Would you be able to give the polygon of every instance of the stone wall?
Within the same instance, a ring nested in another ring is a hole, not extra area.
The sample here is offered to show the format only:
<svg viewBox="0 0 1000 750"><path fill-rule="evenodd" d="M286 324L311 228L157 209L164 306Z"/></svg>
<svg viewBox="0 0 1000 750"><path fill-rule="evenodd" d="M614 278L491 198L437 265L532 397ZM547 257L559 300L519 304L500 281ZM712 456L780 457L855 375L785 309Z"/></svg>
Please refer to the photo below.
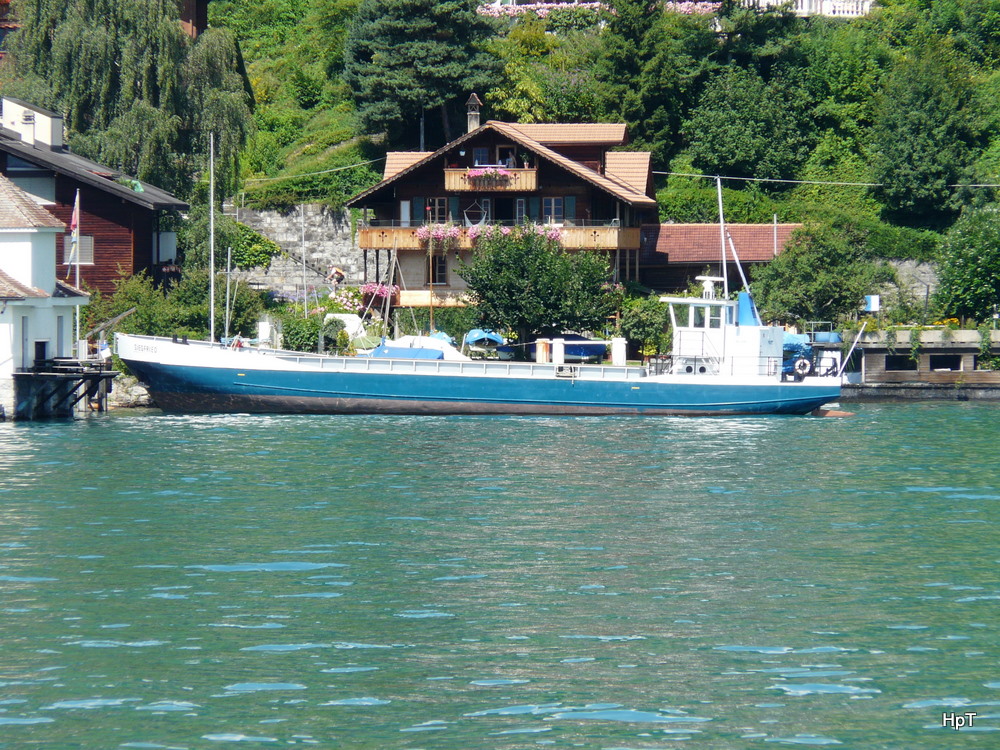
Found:
<svg viewBox="0 0 1000 750"><path fill-rule="evenodd" d="M259 288L272 289L290 297L301 296L303 281L303 250L305 255L305 284L310 290L330 286L326 280L327 270L332 264L345 272L344 285L359 285L365 281L364 255L355 245L351 229L350 216L346 211L333 211L321 204L303 204L286 213L275 211L258 211L229 204L225 208L225 213L279 244L285 254L274 259L269 269L257 269L236 274L242 279Z"/></svg>

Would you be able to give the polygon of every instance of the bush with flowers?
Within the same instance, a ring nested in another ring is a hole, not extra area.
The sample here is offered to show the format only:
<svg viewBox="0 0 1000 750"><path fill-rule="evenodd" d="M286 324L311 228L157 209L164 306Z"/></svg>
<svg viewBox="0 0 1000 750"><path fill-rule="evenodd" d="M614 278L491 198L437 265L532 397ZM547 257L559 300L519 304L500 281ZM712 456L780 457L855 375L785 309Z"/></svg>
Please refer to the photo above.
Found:
<svg viewBox="0 0 1000 750"><path fill-rule="evenodd" d="M456 247L462 231L460 226L450 223L423 225L416 230L416 237L423 243L427 243L429 252L446 252Z"/></svg>

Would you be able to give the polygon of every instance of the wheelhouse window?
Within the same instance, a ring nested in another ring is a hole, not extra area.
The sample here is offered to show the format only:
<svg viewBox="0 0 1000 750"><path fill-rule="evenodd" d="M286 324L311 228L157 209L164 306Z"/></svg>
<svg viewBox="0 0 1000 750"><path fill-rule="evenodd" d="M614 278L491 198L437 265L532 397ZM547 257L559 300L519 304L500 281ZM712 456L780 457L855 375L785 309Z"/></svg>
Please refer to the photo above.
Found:
<svg viewBox="0 0 1000 750"><path fill-rule="evenodd" d="M564 217L564 202L562 197L544 197L542 200L542 218L544 223L563 223Z"/></svg>

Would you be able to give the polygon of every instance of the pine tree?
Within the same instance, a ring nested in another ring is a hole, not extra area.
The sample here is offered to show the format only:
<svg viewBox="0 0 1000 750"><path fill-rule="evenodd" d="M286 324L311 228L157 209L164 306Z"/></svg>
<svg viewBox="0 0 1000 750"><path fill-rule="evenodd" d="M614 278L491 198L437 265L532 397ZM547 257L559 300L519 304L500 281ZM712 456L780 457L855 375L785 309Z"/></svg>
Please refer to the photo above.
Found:
<svg viewBox="0 0 1000 750"><path fill-rule="evenodd" d="M404 127L412 127L427 110L437 109L441 111L442 137L446 142L452 139L448 108L461 103L475 90L484 91L498 63L481 49L493 31L492 22L476 12L477 0L452 0L446 3L427 0L362 0L345 43L344 79L353 90L363 127L371 131L388 131L391 142L405 139ZM411 129L408 140L413 140Z"/></svg>

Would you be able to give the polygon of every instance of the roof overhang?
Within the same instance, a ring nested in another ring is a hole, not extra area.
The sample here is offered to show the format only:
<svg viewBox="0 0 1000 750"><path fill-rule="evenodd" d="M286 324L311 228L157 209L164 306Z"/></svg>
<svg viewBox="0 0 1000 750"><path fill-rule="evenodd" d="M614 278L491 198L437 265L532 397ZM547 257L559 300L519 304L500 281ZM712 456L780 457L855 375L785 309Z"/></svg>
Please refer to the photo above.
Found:
<svg viewBox="0 0 1000 750"><path fill-rule="evenodd" d="M142 188L142 193L117 182L112 177L128 177L124 174L67 151L41 148L5 136L11 131L0 132L0 150L25 161L79 181L123 200L151 210L188 210L188 204L163 190L147 183L136 181Z"/></svg>
<svg viewBox="0 0 1000 750"><path fill-rule="evenodd" d="M639 208L656 208L656 200L638 191L622 181L606 175L602 175L564 156L521 133L515 125L494 121L489 121L480 127L460 137L348 200L345 205L356 208L363 207L363 202L391 186L404 177L428 165L486 131L491 130L500 133L534 154L567 171L617 199Z"/></svg>

